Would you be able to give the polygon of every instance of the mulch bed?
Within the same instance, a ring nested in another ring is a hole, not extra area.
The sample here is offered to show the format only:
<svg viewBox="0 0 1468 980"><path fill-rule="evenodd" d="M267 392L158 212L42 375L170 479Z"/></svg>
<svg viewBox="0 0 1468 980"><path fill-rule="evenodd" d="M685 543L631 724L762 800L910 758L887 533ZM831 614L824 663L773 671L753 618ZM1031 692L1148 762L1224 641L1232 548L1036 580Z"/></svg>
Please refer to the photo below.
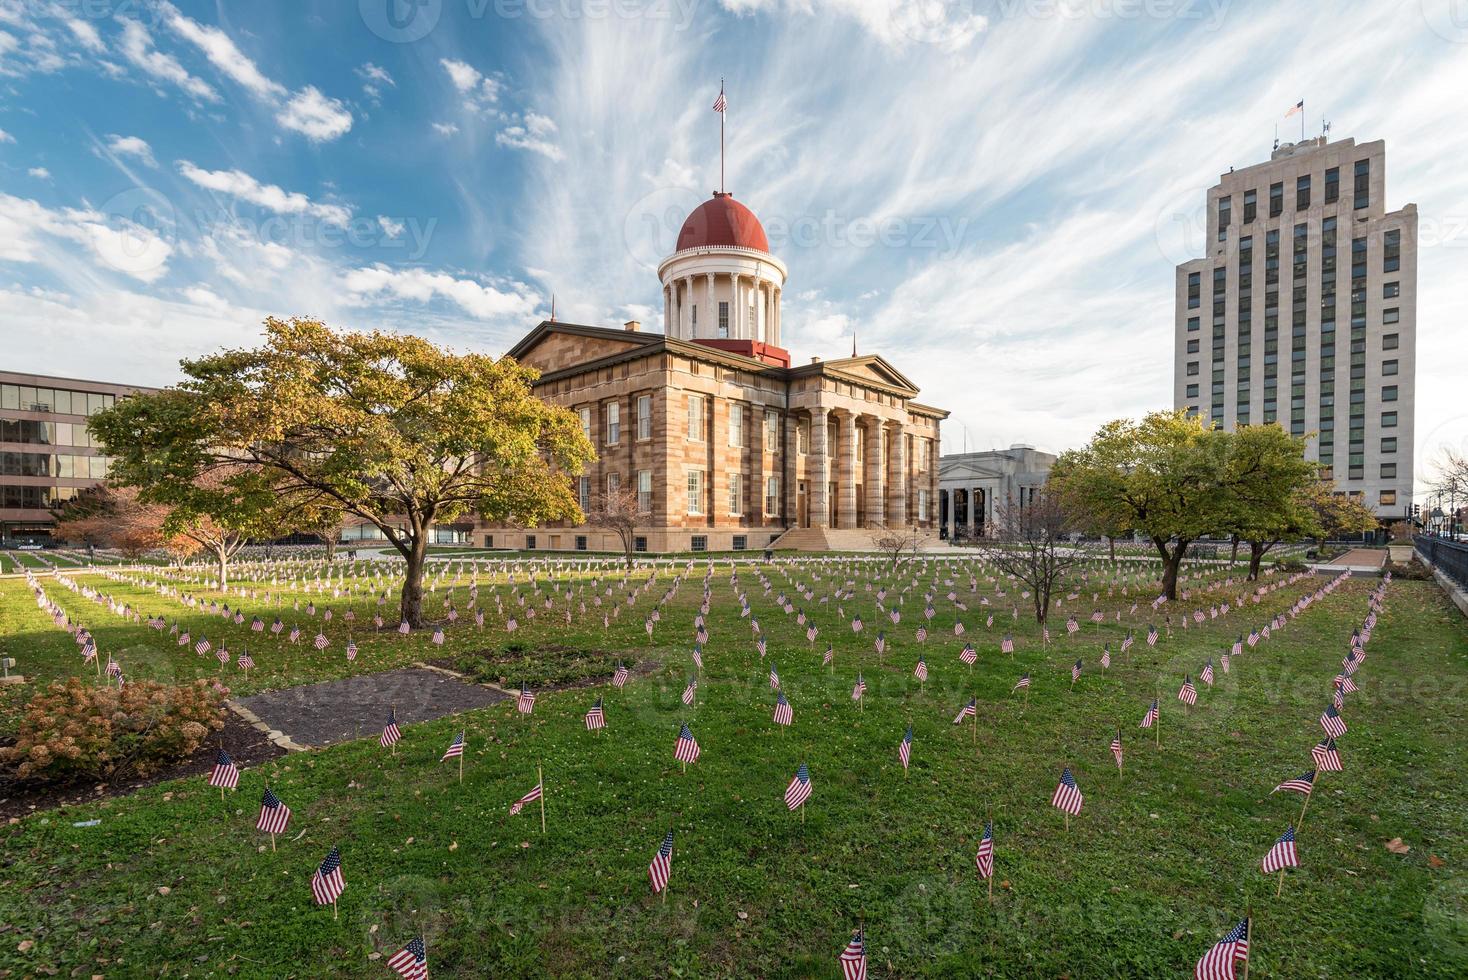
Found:
<svg viewBox="0 0 1468 980"><path fill-rule="evenodd" d="M8 820L39 811L60 809L63 816L65 808L128 795L140 789L163 781L192 776L203 776L212 769L221 744L237 764L243 767L268 761L287 753L227 708L222 731L211 734L206 744L188 758L147 777L133 777L104 782L71 783L62 785L22 783L0 777L0 820Z"/></svg>
<svg viewBox="0 0 1468 980"><path fill-rule="evenodd" d="M614 656L613 652L598 650L579 650L558 644L547 647L509 653L501 649L493 648L469 651L457 657L441 657L423 661L424 663L460 674L464 673L461 662L465 657L477 657L495 665L514 664L527 657L573 653L582 656ZM597 674L566 681L532 685L537 693L583 689L610 684L610 670ZM662 668L662 662L650 660L626 665L633 678L649 676ZM516 682L512 674L504 674L495 679L498 684L513 686ZM474 678L465 678L472 683Z"/></svg>

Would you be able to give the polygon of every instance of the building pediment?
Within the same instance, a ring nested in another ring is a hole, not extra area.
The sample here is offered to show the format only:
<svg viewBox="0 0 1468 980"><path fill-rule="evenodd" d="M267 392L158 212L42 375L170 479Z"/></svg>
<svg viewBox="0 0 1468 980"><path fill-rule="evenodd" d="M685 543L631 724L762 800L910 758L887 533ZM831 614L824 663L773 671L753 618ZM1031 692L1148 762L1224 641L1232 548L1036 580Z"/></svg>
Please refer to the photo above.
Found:
<svg viewBox="0 0 1468 980"><path fill-rule="evenodd" d="M876 382L883 385L906 390L914 394L918 394L919 388L879 354L858 357L846 358L822 362L829 370L842 374Z"/></svg>
<svg viewBox="0 0 1468 980"><path fill-rule="evenodd" d="M622 354L662 341L662 336L631 331L544 321L507 352L508 356L523 364L537 369L544 374Z"/></svg>

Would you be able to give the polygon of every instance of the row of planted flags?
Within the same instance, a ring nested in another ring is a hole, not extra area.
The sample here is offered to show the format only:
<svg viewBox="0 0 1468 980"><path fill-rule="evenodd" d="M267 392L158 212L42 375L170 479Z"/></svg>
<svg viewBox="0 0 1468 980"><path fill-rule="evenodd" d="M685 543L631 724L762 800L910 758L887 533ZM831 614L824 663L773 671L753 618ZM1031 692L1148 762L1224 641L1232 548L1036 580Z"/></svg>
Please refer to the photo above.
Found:
<svg viewBox="0 0 1468 980"><path fill-rule="evenodd" d="M106 573L114 580L149 586L191 608L221 616L236 626L243 626L245 620L243 612L217 600L206 601L153 580L137 580L115 571ZM1304 573L1297 573L1286 580L1256 587L1253 592L1239 595L1233 605L1227 600L1180 614L1181 628L1221 617L1251 601L1256 604L1268 593L1292 584ZM194 639L178 620L170 624L161 614L146 617L148 626L160 631L167 629L181 647L191 646L200 657L213 651L223 670L230 660L230 652L222 640L217 647L204 635ZM133 606L62 575L56 575L56 581L68 589L133 622L141 622L145 619ZM95 655L96 649L87 631L71 623L59 606L48 602L35 578L27 574L40 606L47 607L57 624L73 632L86 655ZM876 590L877 617L886 617L895 627L902 620L900 607L908 593L918 585L919 580L915 575L889 609L884 603L889 598L885 586ZM655 624L662 620L662 609L675 596L684 577L692 572L694 563L690 560L685 568L648 614L644 625L650 640ZM635 584L624 570L620 585L626 592L626 606L633 607L639 598L650 590L656 579L656 569L645 581ZM704 617L707 613L710 595L706 576L704 604L695 620L695 661L699 655L697 647L708 640ZM931 591L925 596L926 606L922 612L923 620L917 627L916 638L921 645L928 641L927 624L936 615ZM1113 570L1107 590L1108 596L1114 595L1117 583L1141 583L1144 573L1140 570L1118 574ZM121 686L124 682L122 665L110 656L104 673L100 660L96 664L98 673ZM517 564L508 575L513 585L522 574L540 597L539 569L521 569ZM476 567L475 578L469 590L469 607L479 628L484 626L484 610L476 608L479 592ZM813 617L808 618L802 606L796 618L805 629L807 641L813 644L820 631ZM823 605L833 598L839 602L856 598L853 579L847 579L846 587L818 600ZM605 599L613 599L614 587L598 578L592 580L594 605L600 606L604 597L600 590L605 583ZM492 588L492 596L506 629L513 633L518 625L513 612L505 618L502 599ZM235 659L235 665L247 675L256 663L247 648L242 647ZM956 569L967 572L972 592L978 591L978 571L970 567L945 563L950 576ZM1232 577L1206 585L1200 595L1234 588ZM787 615L797 613L795 603L782 590L775 601ZM946 597L960 615L969 609L951 587ZM535 604L517 590L514 598L533 620ZM962 661L971 667L978 657L971 644L966 644L959 656ZM311 644L319 651L325 650L331 642L321 627ZM796 581L794 590L808 601L815 601L814 588ZM1016 651L1012 633L1005 632L1000 645L1002 652L1011 654ZM358 649L349 632L345 652L348 662L356 661ZM880 629L873 644L880 657L887 644L886 632ZM1078 619L1072 615L1066 622L1066 633L1073 638L1080 630ZM443 600L450 625L459 618L450 597ZM765 643L756 618L752 624L761 656L765 655ZM282 621L278 615L269 630L279 640L286 631ZM603 627L609 627L611 618L619 616L623 603L614 602L611 615L603 614ZM572 589L567 585L565 618L568 625L572 620ZM1159 633L1154 622L1148 626L1146 639L1149 646L1156 645ZM249 629L255 633L264 633L265 623L258 615L251 618ZM432 643L443 645L445 627L440 623L432 631ZM756 572L767 597L775 586L758 568ZM865 626L858 612L849 623L854 633L861 633ZM740 592L741 617L751 616L747 595ZM288 630L291 644L301 641L302 631L297 624ZM915 670L921 681L926 681L927 662L921 657ZM1125 653L1135 641L1135 634L1129 629L1120 649ZM1102 669L1110 666L1111 653L1108 642L1101 655ZM954 636L961 637L967 632L960 617L954 624ZM1213 668L1210 660L1202 669L1204 679L1211 683ZM1158 610L1167 600L1160 595L1151 601L1151 610ZM1095 609L1089 619L1098 626L1104 619L1103 613ZM1047 645L1052 641L1048 625L1041 628L1042 640ZM1073 682L1079 678L1083 663L1078 659L1073 669ZM868 570L867 591L871 592L877 577ZM355 611L348 608L342 616L349 624L355 619ZM991 630L994 625L994 612L987 612L985 626ZM788 563L782 570L789 584L790 569L802 567ZM826 663L831 663L835 651L827 642ZM1169 612L1164 618L1169 636L1172 630L1172 618ZM399 633L407 634L411 629L405 621L398 626ZM1185 588L1179 596L1184 602L1194 596ZM1129 618L1137 612L1138 602L1133 602L1127 614ZM737 586L738 577L731 562L731 582ZM380 613L372 620L377 628L382 628L382 619ZM322 618L328 623L332 617L332 610L326 609ZM1190 575L1195 580L1203 577L1204 572L1195 570ZM981 606L989 606L989 596L982 596L979 601ZM1074 591L1065 597L1073 601L1082 597ZM1257 642L1258 630L1250 633L1250 644ZM587 613L583 582L582 615ZM1007 594L1002 587L996 593L996 598L1004 598ZM547 609L552 608L552 599L547 595L544 600ZM377 599L379 606L386 601L385 590ZM308 604L308 614L315 616L315 604ZM240 593L254 595L253 591L236 586ZM1122 613L1119 607L1115 613L1116 622L1121 622ZM1013 617L1018 620L1018 605L1010 610ZM1129 584L1122 584L1123 596L1130 592ZM1084 571L1083 581L1090 582L1090 571ZM838 615L845 619L844 607L838 606ZM813 571L813 579L820 580L821 572ZM1267 637L1270 626L1265 624L1262 634ZM1099 601L1099 584L1092 600ZM822 564L828 566L832 559L823 559ZM1028 598L1030 592L1024 589L1023 598ZM216 681L215 686L223 691L223 685ZM988 582L996 581L993 575L988 575ZM936 587L938 576L935 572L933 581ZM709 576L714 566L709 562ZM945 582L952 586L951 576ZM1057 598L1057 606L1065 600Z"/></svg>
<svg viewBox="0 0 1468 980"><path fill-rule="evenodd" d="M1285 869L1300 866L1295 840L1320 771L1343 771L1335 740L1347 732L1340 712L1345 694L1358 689L1354 676L1363 662L1390 577L1370 594L1368 615L1351 637L1350 647L1332 683L1332 698L1319 719L1326 737L1310 749L1314 768L1275 787L1274 792L1294 792L1305 797L1299 819L1287 827L1260 861L1263 874L1279 873L1281 890ZM1201 980L1232 980L1248 961L1253 917L1248 915L1199 958L1194 975ZM319 904L334 904L345 886L339 849L333 846L310 880L313 899ZM672 875L675 834L669 828L654 853L647 870L651 891L665 897ZM1049 802L1069 818L1081 814L1085 798L1069 765L1065 766ZM858 926L837 958L846 978L857 980L866 976L867 964L865 926ZM284 832L292 814L267 786L256 827L273 835ZM422 937L417 937L387 964L404 976L427 976L427 959ZM789 811L802 810L814 796L809 766L803 761L786 787L782 801ZM977 849L974 861L979 878L987 881L992 899L996 844L993 821L988 819ZM686 722L681 724L674 744L673 757L685 767L698 761L702 751ZM222 789L237 787L240 771L222 750L207 782ZM511 816L538 802L544 829L545 781L538 773L536 785L509 806ZM1292 605L1290 619L1336 589L1347 577L1342 575ZM459 731L443 754L440 762L458 759L461 780L467 733ZM394 750L403 735L391 712L378 743ZM604 704L599 697L584 718L588 731L605 728ZM905 771L910 764L913 740L910 726L897 747L898 758ZM1155 698L1140 721L1141 728L1153 728L1160 723L1160 704ZM534 693L522 688L516 704L519 713L532 714L535 703ZM1124 763L1120 731L1110 745L1118 768ZM954 719L955 725L977 716L972 700ZM1177 699L1190 706L1196 704L1196 693L1183 688ZM611 681L620 688L628 680L626 669L620 667ZM859 682L853 698L859 699L863 692ZM1276 632L1285 622L1276 621Z"/></svg>
<svg viewBox="0 0 1468 980"><path fill-rule="evenodd" d="M1361 664L1386 582L1372 596L1372 608L1364 626L1353 634L1351 648L1335 680L1333 699L1319 720L1328 737L1311 751L1316 768L1275 788L1304 794L1306 807L1318 771L1340 770L1340 759L1333 740L1346 732L1340 712L1345 694L1355 690L1354 672ZM312 897L320 904L334 904L345 886L339 849L333 848L312 876ZM273 835L283 832L290 819L291 810L267 786L256 827ZM653 892L665 894L672 868L673 831L667 831L647 870ZM1069 817L1080 814L1084 798L1070 768L1065 766L1050 802ZM1247 920L1238 927L1244 930L1243 939L1226 937L1198 963L1199 977L1233 976L1218 970L1219 950L1232 943L1231 948L1245 950L1242 958L1228 962L1246 962L1249 924ZM403 976L427 976L426 952L419 937L388 961ZM786 788L783 801L789 810L803 810L814 793L809 768L802 762ZM1263 859L1266 873L1298 865L1292 825ZM839 957L846 977L864 976L866 967L864 931L859 927ZM685 766L697 762L702 750L687 723L683 722L674 744L674 757ZM207 780L222 791L238 785L239 769L223 751ZM975 860L980 875L992 884L994 853L993 824L988 821ZM773 666L770 671L771 687L777 691L774 722L787 725L792 721L792 711ZM1247 641L1240 637L1229 652L1235 657L1242 653L1245 642L1251 647L1287 623L1283 613L1261 630L1252 630ZM544 822L544 778L538 774L536 785L509 807L512 815L520 812L526 805L539 801ZM1291 619L1341 583L1339 578L1297 601L1289 610ZM442 760L459 759L461 781L466 736L462 730L445 752ZM604 729L606 720L601 698L585 715L588 730ZM1140 721L1141 728L1160 728L1161 707L1155 697ZM402 736L394 717L390 716L379 742L393 749ZM898 757L905 771L912 757L912 733L910 727L897 746ZM1187 706L1197 703L1197 691L1188 676L1177 696ZM533 712L535 695L523 686L516 707L524 715ZM970 700L953 720L956 725L976 716L976 700ZM1110 745L1119 768L1124 760L1120 731ZM619 664L611 682L619 688L628 681L628 670ZM859 674L851 697L860 703L866 686ZM703 634L702 617L707 614L709 588L706 576L704 604L699 616L699 632ZM60 613L33 579L40 603ZM1213 680L1211 659L1200 676L1209 685ZM788 613L794 611L789 600L782 592L777 601ZM1079 659L1072 669L1072 685L1079 678L1082 665ZM1014 691L1029 687L1028 673L1015 684ZM688 704L697 681L692 679L683 699ZM768 596L772 587L761 571L757 572ZM925 662L920 658L916 674L924 681ZM1156 644L1156 626L1149 628L1148 644ZM747 599L740 593L743 615L749 615ZM1229 653L1221 656L1224 673L1229 670ZM970 664L970 644L959 658ZM811 593L802 585L796 589L809 600ZM1102 655L1102 667L1108 666L1109 648ZM86 642L95 656L95 644L88 635ZM1122 646L1123 652L1130 644L1130 634ZM694 661L702 660L695 645ZM762 658L765 652L762 637L759 643ZM852 627L860 632L859 616ZM665 599L677 591L676 582Z"/></svg>

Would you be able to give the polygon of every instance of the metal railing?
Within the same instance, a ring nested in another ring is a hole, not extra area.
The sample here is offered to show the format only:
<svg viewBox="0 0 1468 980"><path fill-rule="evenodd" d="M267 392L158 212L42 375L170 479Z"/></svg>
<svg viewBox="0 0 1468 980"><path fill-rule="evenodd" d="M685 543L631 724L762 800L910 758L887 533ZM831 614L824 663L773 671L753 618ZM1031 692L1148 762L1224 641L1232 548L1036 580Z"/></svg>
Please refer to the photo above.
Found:
<svg viewBox="0 0 1468 980"><path fill-rule="evenodd" d="M1414 547L1424 561L1451 579L1464 589L1468 589L1468 544L1426 535L1419 535L1414 538Z"/></svg>

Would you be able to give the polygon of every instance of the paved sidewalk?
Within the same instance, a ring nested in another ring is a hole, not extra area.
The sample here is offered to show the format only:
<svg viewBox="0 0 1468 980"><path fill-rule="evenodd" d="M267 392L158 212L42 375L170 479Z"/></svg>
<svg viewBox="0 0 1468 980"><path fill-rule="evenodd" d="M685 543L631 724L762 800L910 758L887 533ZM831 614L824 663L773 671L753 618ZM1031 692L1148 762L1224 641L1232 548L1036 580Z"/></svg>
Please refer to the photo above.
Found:
<svg viewBox="0 0 1468 980"><path fill-rule="evenodd" d="M1388 555L1387 549L1382 548L1356 548L1333 560L1328 564L1337 566L1382 568L1386 562Z"/></svg>
<svg viewBox="0 0 1468 980"><path fill-rule="evenodd" d="M463 681L443 672L419 667L413 667L306 685L237 699L235 703L258 718L267 728L277 731L301 748L322 746L361 737L376 736L381 732L390 709L394 710L399 724L422 722L507 700L510 696L503 692Z"/></svg>

